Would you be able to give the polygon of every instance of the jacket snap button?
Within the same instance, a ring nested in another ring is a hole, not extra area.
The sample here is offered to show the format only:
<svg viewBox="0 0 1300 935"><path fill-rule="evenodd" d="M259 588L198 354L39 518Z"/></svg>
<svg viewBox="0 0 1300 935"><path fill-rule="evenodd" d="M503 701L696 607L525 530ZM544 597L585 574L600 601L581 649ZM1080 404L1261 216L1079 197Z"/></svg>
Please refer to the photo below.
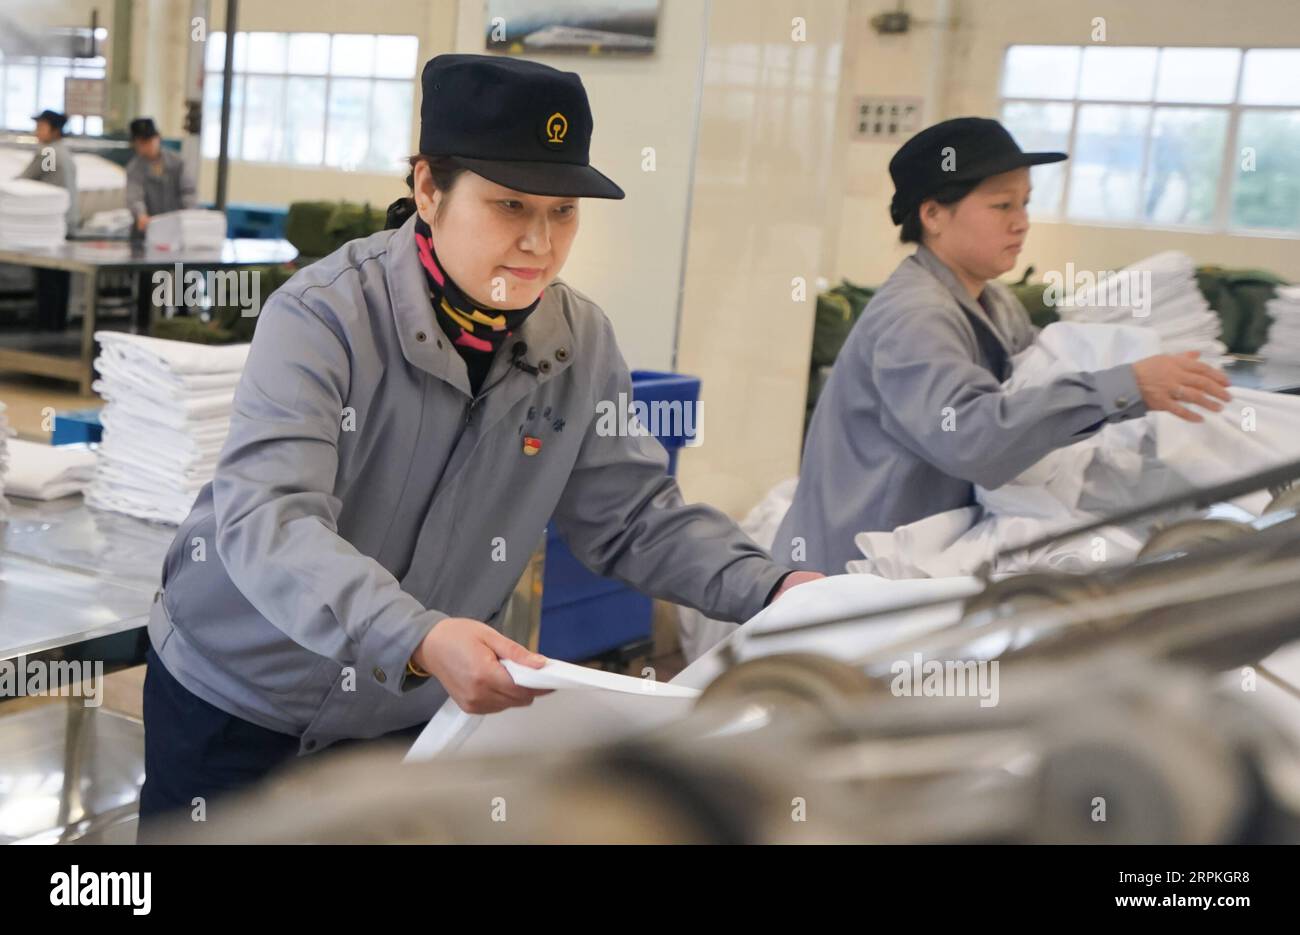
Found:
<svg viewBox="0 0 1300 935"><path fill-rule="evenodd" d="M317 741L314 739L305 740L304 747L306 750L310 751L315 749L317 745Z"/></svg>
<svg viewBox="0 0 1300 935"><path fill-rule="evenodd" d="M372 673L378 682L382 683L386 682L387 677L385 671L380 667L376 667Z"/></svg>
<svg viewBox="0 0 1300 935"><path fill-rule="evenodd" d="M568 359L568 352L566 348L562 347L555 352L555 356L557 360L562 362Z"/></svg>
<svg viewBox="0 0 1300 935"><path fill-rule="evenodd" d="M538 367L542 373L549 373L551 369L551 362L547 359L543 359L539 362Z"/></svg>
<svg viewBox="0 0 1300 935"><path fill-rule="evenodd" d="M422 342L426 341L427 337L426 333L422 331L418 331L415 336L418 342Z"/></svg>

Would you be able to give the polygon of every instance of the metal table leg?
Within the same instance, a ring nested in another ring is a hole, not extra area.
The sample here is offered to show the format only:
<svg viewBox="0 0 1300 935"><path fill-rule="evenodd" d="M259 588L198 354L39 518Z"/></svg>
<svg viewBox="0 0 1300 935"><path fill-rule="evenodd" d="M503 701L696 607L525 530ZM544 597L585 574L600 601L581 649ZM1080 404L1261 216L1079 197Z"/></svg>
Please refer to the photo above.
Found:
<svg viewBox="0 0 1300 935"><path fill-rule="evenodd" d="M66 707L63 781L58 814L58 825L62 830L61 841L67 841L79 822L86 816L81 787L85 761L87 739L89 735L89 720L94 714L81 697L69 696L65 701Z"/></svg>
<svg viewBox="0 0 1300 935"><path fill-rule="evenodd" d="M85 273L85 310L83 316L81 351L80 391L84 396L92 393L91 384L94 378L92 361L94 354L94 336L98 298L98 267L93 267Z"/></svg>

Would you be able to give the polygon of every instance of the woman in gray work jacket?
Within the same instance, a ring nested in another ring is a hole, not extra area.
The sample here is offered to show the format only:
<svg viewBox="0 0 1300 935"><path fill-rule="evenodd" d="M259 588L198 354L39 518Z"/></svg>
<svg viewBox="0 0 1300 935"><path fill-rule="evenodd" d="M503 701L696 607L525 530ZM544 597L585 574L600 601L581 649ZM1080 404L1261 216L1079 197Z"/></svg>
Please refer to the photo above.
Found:
<svg viewBox="0 0 1300 935"><path fill-rule="evenodd" d="M890 212L904 242L919 245L871 299L841 351L811 419L795 498L778 531L772 553L779 560L830 574L844 572L845 562L862 557L852 540L861 531L885 531L974 502L973 484L996 489L1055 449L1087 437L1106 424L1162 409L1194 422L1202 420L1186 403L1218 411L1228 382L1222 372L1196 360L1196 353L1157 356L1102 371L1065 375L1046 385L1003 392L1011 357L1031 344L1036 333L1022 305L997 278L1013 268L1028 231L1029 166L1067 159L1065 153L1024 153L997 121L968 117L945 121L922 131L902 146L889 165L896 190Z"/></svg>
<svg viewBox="0 0 1300 935"><path fill-rule="evenodd" d="M168 553L149 625L151 648L145 689L146 769L141 816L204 804L204 819L214 818L210 797L250 784L288 759L347 739L370 738L424 724L449 696L468 712L487 713L530 703L537 692L514 685L500 658L538 667L545 661L491 627L552 515L573 552L592 570L732 622L746 620L783 590L816 576L778 566L724 515L703 505L685 505L657 440L597 433L599 402L630 398L630 377L606 316L589 299L556 278L578 229L578 197L622 198L622 190L587 163L592 118L579 76L522 60L449 54L429 61L423 72L420 155L413 158L414 213L397 229L358 240L298 273L266 302L234 402L231 427L212 482L203 488Z"/></svg>

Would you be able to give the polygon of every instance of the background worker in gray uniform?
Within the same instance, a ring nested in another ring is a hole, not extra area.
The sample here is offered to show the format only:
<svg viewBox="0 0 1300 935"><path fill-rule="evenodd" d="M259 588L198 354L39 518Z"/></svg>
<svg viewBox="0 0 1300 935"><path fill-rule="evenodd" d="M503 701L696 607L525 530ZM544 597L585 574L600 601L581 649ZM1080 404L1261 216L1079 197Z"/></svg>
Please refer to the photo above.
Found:
<svg viewBox="0 0 1300 935"><path fill-rule="evenodd" d="M79 225L79 211L75 160L63 139L63 128L67 119L65 115L47 109L33 118L36 122L35 134L39 144L35 155L19 177L59 186L68 190L70 197L66 216L68 233L74 232ZM70 273L65 270L36 269L37 313L36 329L44 331L63 331L66 326L70 279Z"/></svg>
<svg viewBox="0 0 1300 935"><path fill-rule="evenodd" d="M127 182L126 191L127 206L133 216L133 234L138 237L143 236L153 216L195 206L197 202L197 185L180 154L163 146L159 131L151 118L141 117L132 121L129 130L134 155L126 167ZM151 273L140 273L137 283L137 326L141 333L147 333L152 319L152 302Z"/></svg>
<svg viewBox="0 0 1300 935"><path fill-rule="evenodd" d="M137 118L130 123L131 144L135 154L126 166L127 184L126 192L127 206L133 215L135 230L144 232L153 216L195 206L197 202L197 186L180 154L163 147L161 137L153 120L149 118Z"/></svg>
<svg viewBox="0 0 1300 935"><path fill-rule="evenodd" d="M1052 450L1086 438L1104 425L1164 409L1192 422L1203 420L1186 403L1217 411L1228 398L1226 375L1188 355L1160 355L1098 372L1067 374L1045 385L1004 392L1011 357L1031 344L1036 333L1022 305L997 278L1013 268L1028 231L1029 166L1067 159L1065 153L1024 153L996 120L967 117L942 122L920 132L902 146L889 165L895 188L890 218L901 227L901 241L919 245L872 298L843 347L810 422L796 494L772 547L775 560L831 574L844 572L846 561L862 558L852 539L861 531L884 531L974 502L973 484L993 489L1016 477Z"/></svg>

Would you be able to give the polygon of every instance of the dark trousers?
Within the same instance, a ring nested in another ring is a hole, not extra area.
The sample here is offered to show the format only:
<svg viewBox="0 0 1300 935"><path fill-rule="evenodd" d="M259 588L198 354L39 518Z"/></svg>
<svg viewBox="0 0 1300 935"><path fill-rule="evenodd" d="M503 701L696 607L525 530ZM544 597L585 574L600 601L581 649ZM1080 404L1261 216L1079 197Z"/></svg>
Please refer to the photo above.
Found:
<svg viewBox="0 0 1300 935"><path fill-rule="evenodd" d="M37 307L36 330L61 332L65 330L67 324L71 274L67 270L35 269Z"/></svg>
<svg viewBox="0 0 1300 935"><path fill-rule="evenodd" d="M143 712L145 728L145 781L140 794L138 843L150 843L160 817L191 812L202 798L206 822L218 819L213 805L225 796L249 788L297 757L300 738L259 726L223 711L193 694L171 675L150 646L146 656L147 667L143 695ZM385 735L383 740L400 739L413 742L423 724ZM332 752L365 741L342 741L317 756L329 757Z"/></svg>

